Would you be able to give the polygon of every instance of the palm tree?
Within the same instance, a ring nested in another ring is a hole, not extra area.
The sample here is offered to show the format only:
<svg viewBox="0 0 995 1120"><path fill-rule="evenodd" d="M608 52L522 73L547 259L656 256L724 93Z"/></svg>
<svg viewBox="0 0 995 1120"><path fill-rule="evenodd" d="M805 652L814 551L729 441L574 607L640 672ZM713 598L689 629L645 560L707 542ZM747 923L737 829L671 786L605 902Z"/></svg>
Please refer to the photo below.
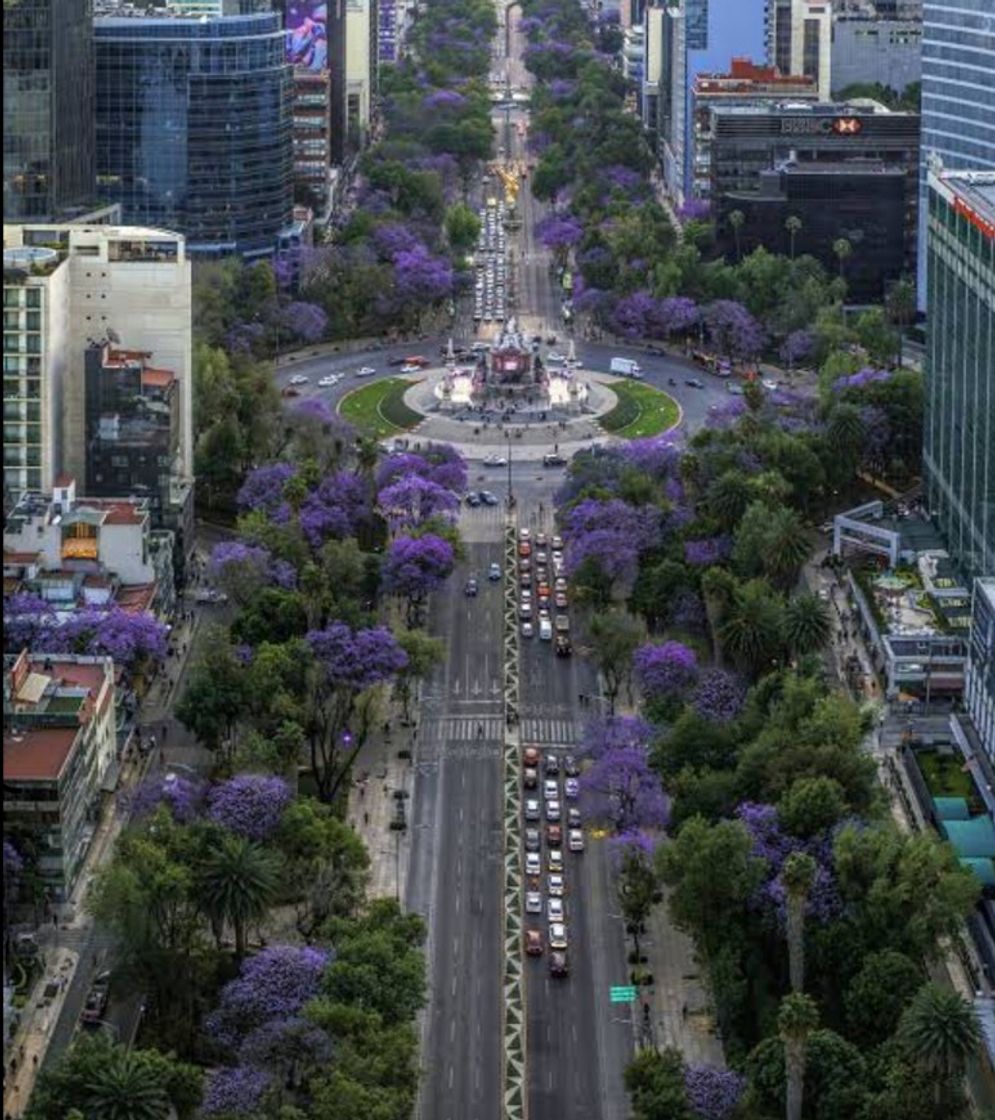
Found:
<svg viewBox="0 0 995 1120"><path fill-rule="evenodd" d="M728 222L734 233L736 247L737 261L741 260L740 230L745 222L745 215L740 209L735 209L728 214Z"/></svg>
<svg viewBox="0 0 995 1120"><path fill-rule="evenodd" d="M855 463L859 458L864 444L865 428L858 409L853 404L843 403L835 407L829 419L827 434L829 445L837 455Z"/></svg>
<svg viewBox="0 0 995 1120"><path fill-rule="evenodd" d="M790 243L790 258L794 261L795 253L795 242L796 236L801 229L803 224L799 217L792 215L787 218L785 222L785 227L789 235Z"/></svg>
<svg viewBox="0 0 995 1120"><path fill-rule="evenodd" d="M853 249L851 242L845 238L839 238L833 242L832 250L838 261L839 275L841 279L845 279L844 272L844 262L852 255Z"/></svg>
<svg viewBox="0 0 995 1120"><path fill-rule="evenodd" d="M785 1049L786 1095L786 1120L801 1120L802 1111L807 1040L810 1033L818 1025L818 1012L814 1001L804 993L792 992L781 1003L778 1016L778 1030Z"/></svg>
<svg viewBox="0 0 995 1120"><path fill-rule="evenodd" d="M247 933L249 924L262 918L277 897L279 878L278 863L273 855L244 837L229 834L206 857L200 871L199 884L204 912L219 930L227 923L234 929L236 957L244 957L247 946Z"/></svg>
<svg viewBox="0 0 995 1120"><path fill-rule="evenodd" d="M135 1053L118 1046L108 1051L107 1058L93 1072L84 1087L87 1114L100 1117L104 1120L167 1120L172 1110L160 1073L147 1063L140 1060Z"/></svg>
<svg viewBox="0 0 995 1120"><path fill-rule="evenodd" d="M380 455L380 446L376 439L372 437L361 436L356 443L356 458L355 475L372 480Z"/></svg>
<svg viewBox="0 0 995 1120"><path fill-rule="evenodd" d="M908 279L904 277L892 286L886 299L886 311L889 319L896 328L897 340L897 366L901 368L904 356L904 331L913 320L916 312L916 294L915 285Z"/></svg>
<svg viewBox="0 0 995 1120"><path fill-rule="evenodd" d="M811 548L807 532L799 514L788 506L782 506L772 511L767 536L767 553L763 560L764 570L776 585L786 588L793 584Z"/></svg>
<svg viewBox="0 0 995 1120"><path fill-rule="evenodd" d="M828 642L831 632L830 618L826 606L816 595L806 593L795 596L788 601L784 614L784 635L786 644L794 657L801 658L818 651Z"/></svg>
<svg viewBox="0 0 995 1120"><path fill-rule="evenodd" d="M720 476L710 488L707 497L708 510L719 520L723 528L731 529L738 523L746 509L751 497L749 483L743 474L733 471L728 471Z"/></svg>
<svg viewBox="0 0 995 1120"><path fill-rule="evenodd" d="M897 1037L911 1058L922 1071L934 1079L934 1090L938 1102L944 1089L956 1078L961 1077L968 1063L978 1051L981 1044L980 1028L973 1007L957 992L926 983L916 994L900 1019Z"/></svg>
<svg viewBox="0 0 995 1120"><path fill-rule="evenodd" d="M805 911L816 870L815 860L806 852L793 852L787 857L781 872L781 880L786 892L786 924L789 958L789 973L792 992L802 993L804 980L804 931Z"/></svg>
<svg viewBox="0 0 995 1120"><path fill-rule="evenodd" d="M707 617L712 640L714 659L717 666L722 668L723 660L723 648L721 638L722 623L734 596L736 584L735 577L727 569L717 566L706 569L701 584Z"/></svg>
<svg viewBox="0 0 995 1120"><path fill-rule="evenodd" d="M781 612L779 603L763 580L753 580L736 589L725 620L719 628L719 637L722 648L745 667L757 672L770 666L780 650Z"/></svg>

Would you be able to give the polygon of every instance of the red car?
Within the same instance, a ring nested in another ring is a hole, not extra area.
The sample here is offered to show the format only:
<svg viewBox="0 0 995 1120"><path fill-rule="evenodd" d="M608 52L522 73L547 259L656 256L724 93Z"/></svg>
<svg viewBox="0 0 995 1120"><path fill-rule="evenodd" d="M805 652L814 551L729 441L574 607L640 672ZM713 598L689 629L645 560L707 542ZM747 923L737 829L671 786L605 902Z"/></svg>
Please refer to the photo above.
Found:
<svg viewBox="0 0 995 1120"><path fill-rule="evenodd" d="M431 364L429 360L422 356L412 356L404 359L404 364L407 364L417 366L421 368L426 368Z"/></svg>
<svg viewBox="0 0 995 1120"><path fill-rule="evenodd" d="M537 747L533 746L526 746L523 752L523 766L530 768L538 768L540 761L540 753Z"/></svg>
<svg viewBox="0 0 995 1120"><path fill-rule="evenodd" d="M285 398L295 398L300 396L300 391L295 387L287 385L281 391L281 395Z"/></svg>
<svg viewBox="0 0 995 1120"><path fill-rule="evenodd" d="M525 950L527 955L532 956L541 956L543 952L543 942L541 930L525 930Z"/></svg>

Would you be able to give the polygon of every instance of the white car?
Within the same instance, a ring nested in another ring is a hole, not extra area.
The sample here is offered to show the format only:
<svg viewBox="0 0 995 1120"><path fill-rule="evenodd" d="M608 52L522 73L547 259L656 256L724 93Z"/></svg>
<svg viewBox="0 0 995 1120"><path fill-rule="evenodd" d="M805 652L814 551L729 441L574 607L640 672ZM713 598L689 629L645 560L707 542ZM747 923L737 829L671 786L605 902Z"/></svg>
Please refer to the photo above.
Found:
<svg viewBox="0 0 995 1120"><path fill-rule="evenodd" d="M555 800L559 797L558 788L558 782L554 779L546 779L543 786L544 796L547 800Z"/></svg>
<svg viewBox="0 0 995 1120"><path fill-rule="evenodd" d="M309 376L302 374L294 374L289 380L289 385L303 385L309 383Z"/></svg>
<svg viewBox="0 0 995 1120"><path fill-rule="evenodd" d="M550 822L558 822L561 818L561 806L558 799L553 799L546 802L546 819Z"/></svg>
<svg viewBox="0 0 995 1120"><path fill-rule="evenodd" d="M357 376L362 377L375 375L376 371L375 367L363 366L357 372Z"/></svg>
<svg viewBox="0 0 995 1120"><path fill-rule="evenodd" d="M534 628L531 621L526 620L521 623L521 636L524 638L532 638L534 635Z"/></svg>
<svg viewBox="0 0 995 1120"><path fill-rule="evenodd" d="M564 906L562 898L549 898L547 901L547 919L549 923L562 923L564 919Z"/></svg>
<svg viewBox="0 0 995 1120"><path fill-rule="evenodd" d="M566 361L566 356L559 352L554 350L547 354L547 361L554 363L562 363Z"/></svg>
<svg viewBox="0 0 995 1120"><path fill-rule="evenodd" d="M767 378L762 380L763 387L771 391L775 390L779 387L779 383L773 379Z"/></svg>
<svg viewBox="0 0 995 1120"><path fill-rule="evenodd" d="M525 912L531 914L541 914L542 910L542 894L538 891L527 891L525 898Z"/></svg>
<svg viewBox="0 0 995 1120"><path fill-rule="evenodd" d="M524 812L526 821L539 821L541 816L540 809L540 802L536 799L530 799L525 801L525 808Z"/></svg>
<svg viewBox="0 0 995 1120"><path fill-rule="evenodd" d="M541 873L541 861L539 852L527 852L525 858L525 866L526 874L531 877L538 877Z"/></svg>
<svg viewBox="0 0 995 1120"><path fill-rule="evenodd" d="M502 467L507 465L507 459L501 456L492 454L484 458L483 465L489 467Z"/></svg>
<svg viewBox="0 0 995 1120"><path fill-rule="evenodd" d="M339 379L336 375L325 375L318 382L318 386L324 388L332 387L337 384Z"/></svg>
<svg viewBox="0 0 995 1120"><path fill-rule="evenodd" d="M568 845L571 852L582 852L584 849L584 838L582 830L578 829L570 829L568 835Z"/></svg>
<svg viewBox="0 0 995 1120"><path fill-rule="evenodd" d="M400 373L407 375L418 373L420 372L420 367L409 363L400 366ZM365 376L361 371L357 371L356 377Z"/></svg>
<svg viewBox="0 0 995 1120"><path fill-rule="evenodd" d="M547 881L547 888L548 892L551 897L562 898L564 894L564 879L562 874L549 874Z"/></svg>
<svg viewBox="0 0 995 1120"><path fill-rule="evenodd" d="M565 781L565 798L571 800L576 800L579 796L579 780L575 777L568 777Z"/></svg>
<svg viewBox="0 0 995 1120"><path fill-rule="evenodd" d="M560 922L549 925L549 945L552 950L566 950L568 946L566 926Z"/></svg>
<svg viewBox="0 0 995 1120"><path fill-rule="evenodd" d="M555 848L549 850L547 856L549 872L563 872L563 856L562 849Z"/></svg>

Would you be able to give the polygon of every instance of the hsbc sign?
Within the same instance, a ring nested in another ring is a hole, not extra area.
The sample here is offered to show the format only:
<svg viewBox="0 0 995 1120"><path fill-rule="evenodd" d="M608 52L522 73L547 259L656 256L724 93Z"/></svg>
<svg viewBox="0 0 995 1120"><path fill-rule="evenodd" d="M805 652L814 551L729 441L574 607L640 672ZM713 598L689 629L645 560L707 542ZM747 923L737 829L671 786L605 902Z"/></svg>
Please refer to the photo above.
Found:
<svg viewBox="0 0 995 1120"><path fill-rule="evenodd" d="M824 117L794 117L781 119L781 134L802 135L825 135L854 136L859 134L862 130L862 121L855 117L838 117L834 118Z"/></svg>

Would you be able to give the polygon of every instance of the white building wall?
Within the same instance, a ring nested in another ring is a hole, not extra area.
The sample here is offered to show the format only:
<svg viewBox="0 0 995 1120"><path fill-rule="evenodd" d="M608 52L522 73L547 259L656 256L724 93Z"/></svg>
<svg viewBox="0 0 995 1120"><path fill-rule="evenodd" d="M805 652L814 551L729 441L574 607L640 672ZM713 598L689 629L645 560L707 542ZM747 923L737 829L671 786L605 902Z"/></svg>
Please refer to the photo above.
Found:
<svg viewBox="0 0 995 1120"><path fill-rule="evenodd" d="M831 0L792 0L791 74L805 74L816 79L820 101L831 101L832 69L832 9ZM805 36L806 26L813 21L818 25L818 68L810 74L805 65Z"/></svg>
<svg viewBox="0 0 995 1120"><path fill-rule="evenodd" d="M346 23L346 72L347 94L356 94L359 99L359 114L358 121L361 132L364 136L370 124L372 75L370 62L371 10L371 0L347 0Z"/></svg>

